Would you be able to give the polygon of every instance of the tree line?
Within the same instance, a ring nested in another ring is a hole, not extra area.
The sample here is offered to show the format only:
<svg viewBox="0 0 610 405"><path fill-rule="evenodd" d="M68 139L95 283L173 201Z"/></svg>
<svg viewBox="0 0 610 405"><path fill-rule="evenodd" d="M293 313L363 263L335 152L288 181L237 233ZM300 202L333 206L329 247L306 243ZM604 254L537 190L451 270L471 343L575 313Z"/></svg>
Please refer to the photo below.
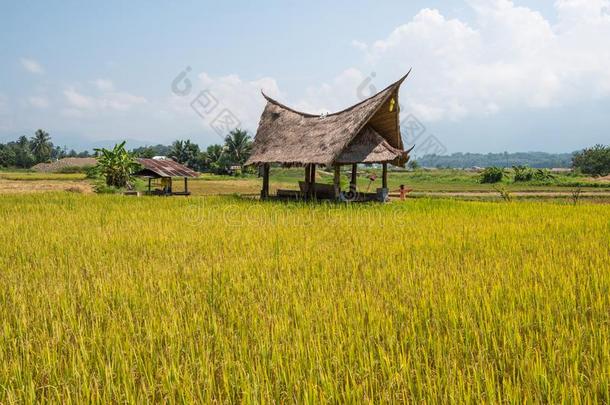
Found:
<svg viewBox="0 0 610 405"><path fill-rule="evenodd" d="M571 160L571 166L576 174L583 174L593 176L606 176L610 175L610 147L599 144L574 153ZM539 181L549 181L555 179L548 169L540 168L534 169L524 165L517 165L512 167L514 176L513 178L514 182L526 182L534 180ZM504 175L504 171L501 167L495 166L489 166L482 172L481 179L481 183L496 183L502 181Z"/></svg>
<svg viewBox="0 0 610 405"><path fill-rule="evenodd" d="M219 174L228 173L233 166L242 166L250 156L252 145L252 138L247 131L240 129L233 129L224 139L223 144L211 144L203 151L199 145L189 140L176 140L169 146L161 145L142 147L131 150L135 157L150 158L157 156L167 156L180 163L194 170L202 172L213 172Z"/></svg>
<svg viewBox="0 0 610 405"><path fill-rule="evenodd" d="M466 153L459 152L448 155L426 155L418 158L418 163L422 166L427 167L450 168L493 167L502 167L509 168L513 166L528 166L534 168L568 168L572 166L572 161L573 153L560 153L556 154L541 152L494 153Z"/></svg>
<svg viewBox="0 0 610 405"><path fill-rule="evenodd" d="M510 166L539 168L562 167L571 167L585 174L603 176L610 174L610 146L596 145L571 154L551 154L542 152L481 154L471 153L456 153L445 156L428 155L413 161L412 166L462 168L475 166L486 167L510 167ZM231 166L243 166L249 157L252 149L252 138L247 131L236 128L226 135L222 144L209 145L204 150L197 144L189 140L176 140L170 145L158 145L135 148L129 153L134 157L151 158L155 156L166 156L197 171L221 174L231 172ZM16 140L4 144L0 143L0 167L30 168L34 165L67 157L87 157L96 156L87 151L77 152L73 150L67 152L65 148L54 145L48 132L38 129L32 137L22 136Z"/></svg>
<svg viewBox="0 0 610 405"><path fill-rule="evenodd" d="M88 151L78 152L74 150L67 151L66 148L62 148L53 144L49 133L39 128L30 139L26 136L20 136L17 140L9 142L5 144L0 143L0 167L30 168L37 164L56 160L67 157L91 157Z"/></svg>
<svg viewBox="0 0 610 405"><path fill-rule="evenodd" d="M511 167L539 169L554 168L571 168L585 174L595 176L605 176L610 174L610 146L598 144L592 147L571 153L556 154L541 152L501 153L490 153L486 154L474 153L454 153L450 155L426 155L417 159L417 165L425 167L450 168L466 168L477 167L498 169ZM492 170L491 172L497 173L499 170Z"/></svg>
<svg viewBox="0 0 610 405"><path fill-rule="evenodd" d="M252 144L252 138L246 130L235 129L226 136L223 143L210 145L203 149L197 144L189 140L176 140L170 145L158 145L135 148L131 150L131 155L135 157L150 158L157 156L166 156L197 171L207 171L221 174L230 172L232 166L242 166L250 155ZM37 164L53 161L67 157L94 157L98 152L91 153L87 151L77 152L73 150L67 151L63 148L54 145L49 134L45 131L38 129L31 138L22 135L16 140L0 145L0 166L28 169Z"/></svg>

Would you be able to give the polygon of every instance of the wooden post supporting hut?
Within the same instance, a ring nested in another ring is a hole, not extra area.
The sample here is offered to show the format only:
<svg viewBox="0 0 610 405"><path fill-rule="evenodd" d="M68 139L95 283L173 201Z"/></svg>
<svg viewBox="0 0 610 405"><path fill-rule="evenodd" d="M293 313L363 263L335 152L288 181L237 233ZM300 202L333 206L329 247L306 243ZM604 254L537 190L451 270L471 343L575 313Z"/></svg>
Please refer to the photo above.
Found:
<svg viewBox="0 0 610 405"><path fill-rule="evenodd" d="M334 191L333 195L334 199L339 199L340 197L341 190L340 185L340 167L339 163L334 165L334 170L333 183Z"/></svg>
<svg viewBox="0 0 610 405"><path fill-rule="evenodd" d="M357 190L357 167L358 167L357 163L353 163L355 164L352 164L351 174L350 185L350 192L356 192Z"/></svg>
<svg viewBox="0 0 610 405"><path fill-rule="evenodd" d="M265 162L262 166L263 172L262 171L263 177L263 183L261 193L261 199L266 200L269 196L269 184L270 168L270 164Z"/></svg>

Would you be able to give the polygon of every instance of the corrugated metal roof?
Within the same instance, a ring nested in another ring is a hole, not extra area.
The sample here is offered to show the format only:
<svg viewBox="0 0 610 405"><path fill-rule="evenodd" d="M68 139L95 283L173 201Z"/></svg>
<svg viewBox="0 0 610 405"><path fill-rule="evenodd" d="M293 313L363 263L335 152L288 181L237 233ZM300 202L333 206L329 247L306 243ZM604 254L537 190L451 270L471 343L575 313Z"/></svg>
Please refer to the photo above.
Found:
<svg viewBox="0 0 610 405"><path fill-rule="evenodd" d="M143 168L141 172L146 171L150 171L161 177L198 177L199 173L190 169L189 168L170 159L159 160L144 158L138 158L137 160Z"/></svg>

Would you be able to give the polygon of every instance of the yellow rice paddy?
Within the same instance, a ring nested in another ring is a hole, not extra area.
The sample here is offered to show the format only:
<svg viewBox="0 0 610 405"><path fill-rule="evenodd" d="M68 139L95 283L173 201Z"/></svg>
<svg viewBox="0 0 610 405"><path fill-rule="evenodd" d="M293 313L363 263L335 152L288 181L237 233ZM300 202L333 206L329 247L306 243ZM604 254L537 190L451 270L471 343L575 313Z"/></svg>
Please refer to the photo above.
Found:
<svg viewBox="0 0 610 405"><path fill-rule="evenodd" d="M263 203L226 197L190 198L142 198L61 193L0 196L0 403L41 401L90 402L198 401L283 403L346 402L591 402L610 402L610 211L607 206L535 202L491 203L423 199L385 205L318 205Z"/></svg>

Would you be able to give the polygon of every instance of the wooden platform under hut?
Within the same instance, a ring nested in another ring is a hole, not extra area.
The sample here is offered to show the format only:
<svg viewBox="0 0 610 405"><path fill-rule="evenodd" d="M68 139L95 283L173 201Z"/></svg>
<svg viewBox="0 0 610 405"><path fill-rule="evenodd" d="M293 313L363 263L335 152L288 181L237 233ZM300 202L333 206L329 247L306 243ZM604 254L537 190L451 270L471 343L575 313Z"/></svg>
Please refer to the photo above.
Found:
<svg viewBox="0 0 610 405"><path fill-rule="evenodd" d="M300 182L298 190L278 190L276 198L319 199L331 199L341 201L386 201L389 192L387 178L388 164L404 167L409 159L409 153L412 149L404 150L399 123L399 88L406 78L408 74L373 96L357 104L337 113L320 115L303 113L292 109L263 94L268 103L262 114L253 145L252 153L245 165L258 165L263 181L261 195L262 200L270 198L269 187L269 173L272 165L305 167L304 181ZM373 193L362 193L357 188L357 176L358 164L382 164L382 185ZM328 185L315 182L317 165L333 169L333 185ZM351 173L349 190L341 190L340 179L342 165L351 165Z"/></svg>

